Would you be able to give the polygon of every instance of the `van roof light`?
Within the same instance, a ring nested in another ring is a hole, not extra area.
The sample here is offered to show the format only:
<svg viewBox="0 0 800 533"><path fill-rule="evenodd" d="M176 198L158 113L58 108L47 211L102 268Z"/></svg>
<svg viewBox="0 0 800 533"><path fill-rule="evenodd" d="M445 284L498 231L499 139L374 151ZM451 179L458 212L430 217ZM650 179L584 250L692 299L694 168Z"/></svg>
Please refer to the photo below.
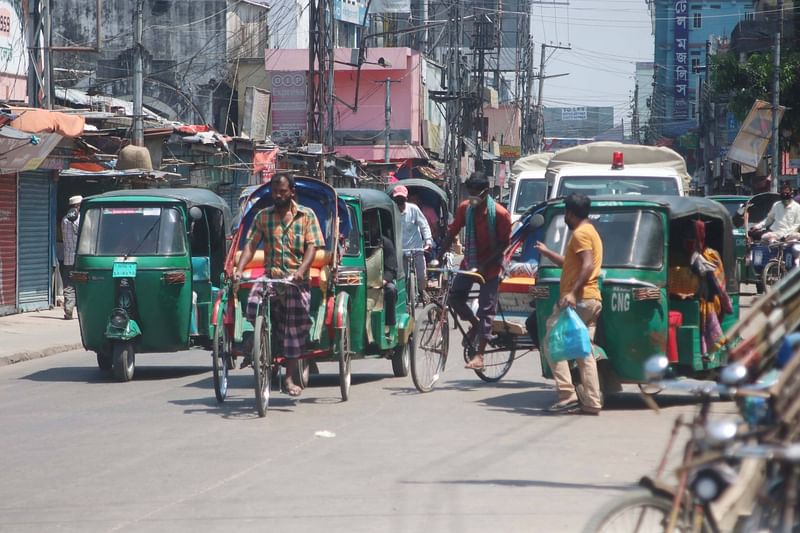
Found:
<svg viewBox="0 0 800 533"><path fill-rule="evenodd" d="M612 169L620 170L624 168L624 161L623 152L619 151L615 151L612 155Z"/></svg>

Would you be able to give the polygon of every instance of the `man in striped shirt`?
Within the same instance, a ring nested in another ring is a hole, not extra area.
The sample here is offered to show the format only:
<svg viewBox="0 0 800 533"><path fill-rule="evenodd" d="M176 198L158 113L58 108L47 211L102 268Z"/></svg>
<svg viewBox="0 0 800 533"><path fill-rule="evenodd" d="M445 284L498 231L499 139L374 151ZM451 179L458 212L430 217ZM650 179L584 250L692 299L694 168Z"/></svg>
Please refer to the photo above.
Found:
<svg viewBox="0 0 800 533"><path fill-rule="evenodd" d="M80 204L83 197L78 195L70 197L68 212L61 222L62 239L64 246L64 252L63 267L60 272L62 278L64 301L64 320L71 320L73 317L73 313L76 301L74 284L71 279L71 273L73 269L77 247L79 223L80 223Z"/></svg>

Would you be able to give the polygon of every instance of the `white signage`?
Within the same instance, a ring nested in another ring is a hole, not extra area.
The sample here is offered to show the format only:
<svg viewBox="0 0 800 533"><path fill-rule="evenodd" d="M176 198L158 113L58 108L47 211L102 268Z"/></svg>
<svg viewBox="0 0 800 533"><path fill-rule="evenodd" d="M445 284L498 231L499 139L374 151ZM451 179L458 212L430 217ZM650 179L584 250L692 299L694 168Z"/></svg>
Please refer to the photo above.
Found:
<svg viewBox="0 0 800 533"><path fill-rule="evenodd" d="M587 116L588 116L586 107L567 107L565 108L561 108L562 116L562 121L576 121L587 120Z"/></svg>
<svg viewBox="0 0 800 533"><path fill-rule="evenodd" d="M411 9L410 0L372 0L369 10L369 13L410 13Z"/></svg>

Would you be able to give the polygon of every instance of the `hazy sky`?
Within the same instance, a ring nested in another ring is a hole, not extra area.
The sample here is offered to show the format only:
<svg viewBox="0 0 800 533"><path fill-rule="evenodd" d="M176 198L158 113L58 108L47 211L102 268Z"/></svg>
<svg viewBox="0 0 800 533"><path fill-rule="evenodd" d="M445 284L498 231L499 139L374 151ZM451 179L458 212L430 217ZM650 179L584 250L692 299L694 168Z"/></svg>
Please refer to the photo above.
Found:
<svg viewBox="0 0 800 533"><path fill-rule="evenodd" d="M532 28L533 38L536 45L535 58L538 71L541 43L571 46L571 50L547 50L545 75L569 73L566 77L546 79L544 83L544 104L551 107L574 106L615 106L615 125L624 117L627 124L634 87L635 61L653 61L653 41L650 18L645 0L569 0L569 6L548 6L543 3L551 0L541 0L542 4L533 5Z"/></svg>

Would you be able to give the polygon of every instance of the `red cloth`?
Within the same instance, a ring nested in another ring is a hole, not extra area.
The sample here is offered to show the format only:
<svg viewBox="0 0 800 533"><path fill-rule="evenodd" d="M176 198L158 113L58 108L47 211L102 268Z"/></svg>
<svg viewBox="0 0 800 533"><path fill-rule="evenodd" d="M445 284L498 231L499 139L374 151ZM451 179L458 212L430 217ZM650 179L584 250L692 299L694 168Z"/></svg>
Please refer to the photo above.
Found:
<svg viewBox="0 0 800 533"><path fill-rule="evenodd" d="M683 317L681 313L676 311L669 311L668 316L668 335L667 352L668 360L672 363L677 363L679 358L677 339L677 333L678 327L682 326L683 322Z"/></svg>
<svg viewBox="0 0 800 533"><path fill-rule="evenodd" d="M490 236L488 220L488 211L484 203L483 208L475 212L474 219L476 228L477 240L480 246L477 251L478 262L482 263L491 257L492 253L496 250L501 252L509 245L511 233L511 215L501 204L496 204L495 219L495 225L496 235ZM464 201L457 207L454 219L447 230L452 240L466 224L466 212L469 205L469 201ZM495 262L484 269L483 275L488 280L499 276L502 271L502 254Z"/></svg>

